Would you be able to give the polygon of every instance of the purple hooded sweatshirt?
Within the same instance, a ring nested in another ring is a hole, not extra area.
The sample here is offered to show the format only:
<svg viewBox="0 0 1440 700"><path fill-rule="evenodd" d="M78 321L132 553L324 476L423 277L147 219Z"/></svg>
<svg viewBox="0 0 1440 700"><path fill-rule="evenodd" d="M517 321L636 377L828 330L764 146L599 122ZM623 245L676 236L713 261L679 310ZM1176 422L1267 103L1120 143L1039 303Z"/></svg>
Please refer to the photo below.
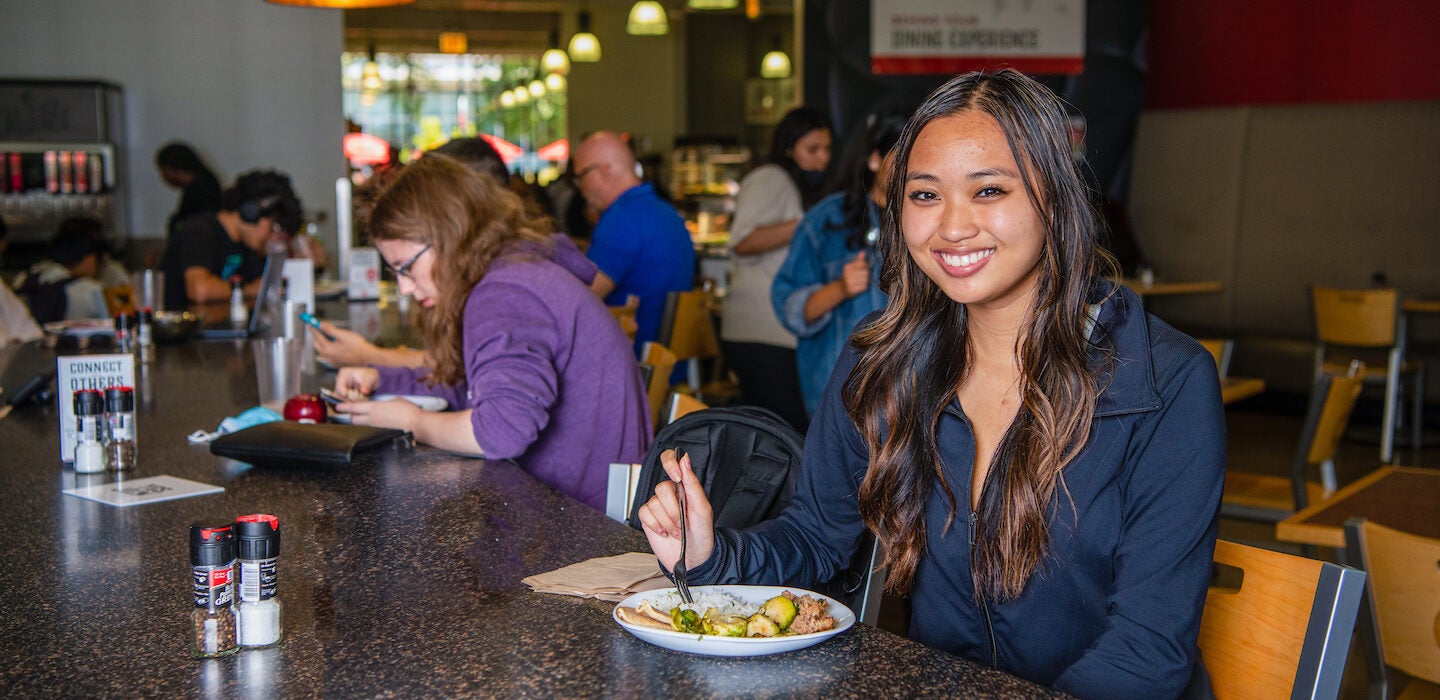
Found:
<svg viewBox="0 0 1440 700"><path fill-rule="evenodd" d="M477 441L487 459L512 459L541 481L599 510L604 511L609 463L640 463L652 439L647 399L631 344L608 310L587 286L598 269L563 236L554 236L555 246L548 260L512 255L498 258L469 295L463 314L462 353L466 378L456 386L428 386L422 381L430 370L379 367L380 381L375 393L421 394L445 397L452 410L473 409L471 423Z"/></svg>

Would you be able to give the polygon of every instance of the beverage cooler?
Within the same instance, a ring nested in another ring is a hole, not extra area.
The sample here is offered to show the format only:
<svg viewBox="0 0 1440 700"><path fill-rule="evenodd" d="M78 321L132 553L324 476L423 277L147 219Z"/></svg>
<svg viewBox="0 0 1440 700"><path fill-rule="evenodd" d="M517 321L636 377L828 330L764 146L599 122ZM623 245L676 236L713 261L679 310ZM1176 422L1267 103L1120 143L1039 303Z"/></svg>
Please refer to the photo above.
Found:
<svg viewBox="0 0 1440 700"><path fill-rule="evenodd" d="M28 264L26 259L45 255L45 245L63 219L83 215L101 220L107 237L119 252L125 250L130 230L125 187L121 177L123 162L122 89L116 85L95 81L41 80L0 80L0 215L8 225L11 251L7 265Z"/></svg>

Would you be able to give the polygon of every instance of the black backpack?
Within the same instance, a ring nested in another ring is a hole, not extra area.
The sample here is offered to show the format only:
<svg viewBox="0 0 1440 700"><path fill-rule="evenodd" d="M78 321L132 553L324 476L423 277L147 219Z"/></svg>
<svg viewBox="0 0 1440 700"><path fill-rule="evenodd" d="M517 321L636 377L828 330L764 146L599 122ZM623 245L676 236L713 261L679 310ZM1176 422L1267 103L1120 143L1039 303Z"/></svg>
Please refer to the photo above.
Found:
<svg viewBox="0 0 1440 700"><path fill-rule="evenodd" d="M669 478L659 462L663 450L682 448L690 455L691 463L711 502L715 526L741 528L778 516L791 501L800 467L804 437L771 410L752 406L707 408L685 415L659 430L642 464L633 505L627 521L634 528L641 529L638 511L654 492L656 485Z"/></svg>

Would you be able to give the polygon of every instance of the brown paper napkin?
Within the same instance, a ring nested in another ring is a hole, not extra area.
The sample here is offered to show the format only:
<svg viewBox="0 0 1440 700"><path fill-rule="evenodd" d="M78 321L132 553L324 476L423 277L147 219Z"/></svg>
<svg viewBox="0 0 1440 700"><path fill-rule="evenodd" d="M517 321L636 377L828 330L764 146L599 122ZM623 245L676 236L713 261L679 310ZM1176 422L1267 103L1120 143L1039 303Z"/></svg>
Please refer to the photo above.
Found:
<svg viewBox="0 0 1440 700"><path fill-rule="evenodd" d="M612 602L618 602L635 593L669 587L671 583L661 571L653 554L633 552L615 556L595 558L523 579L524 583L536 592L595 598Z"/></svg>

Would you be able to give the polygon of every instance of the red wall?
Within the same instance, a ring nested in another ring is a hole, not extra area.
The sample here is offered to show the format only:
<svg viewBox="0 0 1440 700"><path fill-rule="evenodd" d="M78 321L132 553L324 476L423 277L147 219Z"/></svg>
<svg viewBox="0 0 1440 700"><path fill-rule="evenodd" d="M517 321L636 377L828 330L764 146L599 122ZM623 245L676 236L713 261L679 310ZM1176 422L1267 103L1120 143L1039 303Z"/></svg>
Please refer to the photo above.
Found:
<svg viewBox="0 0 1440 700"><path fill-rule="evenodd" d="M1187 108L1252 104L1418 100L1440 99L1440 0L1150 0L1150 69L1147 85L1148 108Z"/></svg>

